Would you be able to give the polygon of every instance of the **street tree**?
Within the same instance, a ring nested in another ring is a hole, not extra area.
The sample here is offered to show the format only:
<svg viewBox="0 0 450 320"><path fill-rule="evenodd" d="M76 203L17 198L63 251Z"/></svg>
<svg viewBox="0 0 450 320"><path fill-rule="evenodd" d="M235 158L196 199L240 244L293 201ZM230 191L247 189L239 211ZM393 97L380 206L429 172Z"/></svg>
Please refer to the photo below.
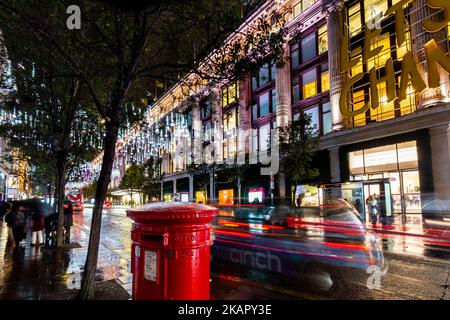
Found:
<svg viewBox="0 0 450 320"><path fill-rule="evenodd" d="M102 209L110 181L119 129L126 124L126 102L142 100L142 89L159 80L180 81L187 73L199 75L187 84L197 89L203 81L218 82L235 78L254 71L260 64L274 61L282 63L284 29L280 26L283 20L271 17L263 17L255 25L248 25L245 30L235 30L242 21L243 0L227 0L209 1L205 0L185 1L166 0L146 2L128 1L95 1L81 0L76 2L81 10L81 24L80 29L66 29L67 9L73 2L67 0L43 2L36 0L2 0L0 4L0 29L10 37L21 37L15 32L26 27L35 38L30 44L44 42L53 48L52 54L64 60L69 70L86 88L89 96L104 121L105 133L103 141L103 159L97 184L88 251L79 298L91 297L98 256ZM258 5L260 1L250 1L251 5ZM225 42L231 34L235 40Z"/></svg>
<svg viewBox="0 0 450 320"><path fill-rule="evenodd" d="M314 153L318 150L319 138L316 127L312 124L311 117L303 112L299 118L291 122L289 125L279 128L279 145L281 170L289 176L292 185L291 192L291 201L295 204L295 196L297 192L297 187L300 183L314 178L319 175L319 170L314 167L313 160Z"/></svg>
<svg viewBox="0 0 450 320"><path fill-rule="evenodd" d="M147 195L151 199L156 198L160 198L161 190L161 183L163 176L161 173L161 160L155 157L151 157L143 164L144 172L144 180L142 188L143 193Z"/></svg>
<svg viewBox="0 0 450 320"><path fill-rule="evenodd" d="M126 189L130 191L131 205L134 205L133 194L135 192L141 193L144 185L145 178L144 173L145 175L145 170L143 166L135 164L131 164L127 169L121 181L120 186L121 189Z"/></svg>

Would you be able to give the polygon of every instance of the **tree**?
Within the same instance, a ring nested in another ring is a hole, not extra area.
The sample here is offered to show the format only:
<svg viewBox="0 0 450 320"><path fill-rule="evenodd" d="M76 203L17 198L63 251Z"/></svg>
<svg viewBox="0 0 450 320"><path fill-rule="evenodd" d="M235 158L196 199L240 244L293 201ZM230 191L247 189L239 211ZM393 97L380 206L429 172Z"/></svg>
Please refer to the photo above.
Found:
<svg viewBox="0 0 450 320"><path fill-rule="evenodd" d="M120 188L130 190L131 203L133 206L133 191L141 192L144 185L145 177L145 171L144 167L139 165L134 164L129 166L126 171L122 179L120 184Z"/></svg>
<svg viewBox="0 0 450 320"><path fill-rule="evenodd" d="M161 188L161 182L162 178L161 171L161 160L154 157L150 157L145 163L143 167L144 169L144 180L142 188L143 193L148 195L151 199L155 197L160 198Z"/></svg>
<svg viewBox="0 0 450 320"><path fill-rule="evenodd" d="M297 186L302 182L317 177L319 173L318 169L314 167L312 162L315 151L317 152L319 140L316 127L312 125L311 118L309 115L302 113L297 120L293 121L290 125L279 128L279 142L281 169L287 173L292 183L292 196L291 201L295 204L295 197L297 190Z"/></svg>
<svg viewBox="0 0 450 320"><path fill-rule="evenodd" d="M63 223L64 219L63 204L66 180L71 169L82 161L91 159L98 150L90 142L95 133L99 133L97 124L98 116L83 98L87 93L86 88L77 77L71 75L66 65L56 56L52 54L52 48L44 42L29 47L22 44L33 41L34 35L24 32L23 38L12 37L6 32L0 46L7 47L8 58L10 62L10 74L4 74L3 83L9 83L9 95L10 99L1 105L1 109L10 117L12 121L4 121L0 126L0 135L8 140L10 147L19 149L33 167L53 165L55 169L53 173L55 185L55 204L58 214L57 246L63 246Z"/></svg>
<svg viewBox="0 0 450 320"><path fill-rule="evenodd" d="M0 4L0 28L10 37L21 37L18 31L26 29L36 38L29 45L42 41L53 48L53 54L64 60L69 70L86 88L92 101L105 123L104 149L102 165L97 184L88 251L79 298L91 297L98 256L102 210L111 175L119 129L126 124L126 103L141 101L143 89L149 87L149 81L162 80L177 81L188 73L195 74L199 77L188 77L187 85L197 88L203 79L211 82L231 79L253 71L262 63L282 60L284 30L273 25L271 17L262 18L255 26L248 26L245 32L235 30L242 20L242 0L226 0L210 1L204 0L180 1L172 0L144 2L100 1L79 0L78 4L82 13L82 29L70 30L64 29L67 7L73 3L67 0L43 3L37 0L2 0ZM234 41L223 43L233 32L236 37ZM189 96L195 90L188 90ZM257 5L260 1L249 2Z"/></svg>

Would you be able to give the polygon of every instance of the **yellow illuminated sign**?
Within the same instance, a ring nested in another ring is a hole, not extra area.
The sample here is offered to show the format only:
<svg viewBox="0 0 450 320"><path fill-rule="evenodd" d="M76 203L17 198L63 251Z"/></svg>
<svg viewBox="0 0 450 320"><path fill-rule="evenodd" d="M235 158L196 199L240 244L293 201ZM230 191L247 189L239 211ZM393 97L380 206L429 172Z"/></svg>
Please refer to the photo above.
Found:
<svg viewBox="0 0 450 320"><path fill-rule="evenodd" d="M376 109L380 106L377 87L381 82L386 84L387 103L391 102L398 98L401 101L405 99L409 81L417 94L426 89L427 85L422 78L410 52L406 52L402 58L402 65L399 94L397 96L395 81L394 63L391 57L386 61L385 70L385 75L379 78L379 70L374 66L369 71L371 99L371 105L368 103L356 110L350 110L348 107L348 95L353 85L363 78L363 72L359 73L350 78L344 85L340 98L340 111L344 116L353 117L366 112L369 108ZM345 72L351 69L360 63L361 59L366 63L385 49L383 44L373 49L370 42L381 35L381 29L371 29L365 26L364 49L364 54L353 59L349 58L349 37L346 33L344 36L341 48L341 72ZM450 57L437 46L436 41L432 39L424 45L425 55L428 67L428 88L435 88L439 87L440 77L437 64L450 73ZM450 21L450 0L427 0L428 5L433 8L443 10L443 20L438 22L429 20L424 20L423 25L424 29L431 33L436 32L447 26ZM413 0L402 0L388 9L385 14L385 17L395 14L395 26L397 37L397 44L399 48L406 40L405 28L405 18L403 8Z"/></svg>

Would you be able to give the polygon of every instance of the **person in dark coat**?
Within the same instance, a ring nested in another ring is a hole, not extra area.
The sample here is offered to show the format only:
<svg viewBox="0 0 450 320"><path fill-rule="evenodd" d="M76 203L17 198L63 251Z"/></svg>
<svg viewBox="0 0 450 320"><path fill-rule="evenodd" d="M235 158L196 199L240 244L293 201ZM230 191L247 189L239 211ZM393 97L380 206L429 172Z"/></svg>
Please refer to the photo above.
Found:
<svg viewBox="0 0 450 320"><path fill-rule="evenodd" d="M25 206L21 205L15 208L10 211L5 218L7 225L11 227L11 231L13 240L13 245L17 247L22 240L26 238L28 221L27 220L27 211Z"/></svg>
<svg viewBox="0 0 450 320"><path fill-rule="evenodd" d="M65 243L70 243L70 229L73 224L73 207L72 202L69 201L65 203L64 208L64 219L65 239Z"/></svg>

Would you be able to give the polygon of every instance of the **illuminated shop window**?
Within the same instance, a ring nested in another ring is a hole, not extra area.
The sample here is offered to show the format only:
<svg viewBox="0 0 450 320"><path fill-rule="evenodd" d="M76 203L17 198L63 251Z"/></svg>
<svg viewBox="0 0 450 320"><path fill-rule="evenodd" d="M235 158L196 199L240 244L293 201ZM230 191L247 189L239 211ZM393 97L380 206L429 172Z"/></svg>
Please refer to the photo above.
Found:
<svg viewBox="0 0 450 320"><path fill-rule="evenodd" d="M394 101L388 103L387 101L386 84L385 82L377 84L379 99L379 105L377 109L370 108L370 114L371 120L376 121L382 121L390 119L395 117L395 114Z"/></svg>
<svg viewBox="0 0 450 320"><path fill-rule="evenodd" d="M301 51L302 63L303 63L308 61L317 56L316 47L316 35L315 33L311 33L303 38L301 41Z"/></svg>
<svg viewBox="0 0 450 320"><path fill-rule="evenodd" d="M361 7L360 2L348 8L348 20L349 26L348 24L350 36L356 35L357 34L362 31L361 9Z"/></svg>
<svg viewBox="0 0 450 320"><path fill-rule="evenodd" d="M406 99L400 101L400 110L401 116L406 115L412 113L416 111L416 102L414 89L411 83L409 83L407 88L406 95ZM398 79L398 83L400 83L401 78L399 75Z"/></svg>
<svg viewBox="0 0 450 320"><path fill-rule="evenodd" d="M364 107L365 103L365 94L364 90L361 90L353 92L352 96L352 100L353 110L359 110ZM364 113L356 115L353 119L353 123L354 127L362 126L366 124L366 117L365 113Z"/></svg>
<svg viewBox="0 0 450 320"><path fill-rule="evenodd" d="M389 34L384 34L372 40L371 46L371 50L375 50L377 48L382 47L382 51L377 55L368 61L367 64L368 70L371 70L374 66L378 69L385 66L388 59L391 58L391 51L389 38Z"/></svg>
<svg viewBox="0 0 450 320"><path fill-rule="evenodd" d="M386 0L366 0L364 1L365 13L365 21L366 23L373 19L379 14L380 14L380 12L382 17L387 10L388 6L388 1Z"/></svg>
<svg viewBox="0 0 450 320"><path fill-rule="evenodd" d="M219 190L219 205L233 205L234 203L234 193L233 189L227 189L225 190Z"/></svg>
<svg viewBox="0 0 450 320"><path fill-rule="evenodd" d="M200 203L206 203L207 198L206 196L206 192L204 191L198 191L196 192L195 193L195 202Z"/></svg>
<svg viewBox="0 0 450 320"><path fill-rule="evenodd" d="M302 90L303 95L303 99L306 99L317 94L317 73L315 68L309 71L308 71L302 75L303 91Z"/></svg>
<svg viewBox="0 0 450 320"><path fill-rule="evenodd" d="M264 202L263 201L264 193L264 188L250 188L249 191L249 203L255 204Z"/></svg>
<svg viewBox="0 0 450 320"><path fill-rule="evenodd" d="M239 99L239 82L236 82L222 88L222 106L225 107L231 104Z"/></svg>
<svg viewBox="0 0 450 320"><path fill-rule="evenodd" d="M328 51L328 41L327 26L326 24L324 25L318 29L318 42L319 54L321 54Z"/></svg>
<svg viewBox="0 0 450 320"><path fill-rule="evenodd" d="M322 64L321 69L321 91L324 92L329 91L330 87L330 79L328 67L328 66L327 62L326 64Z"/></svg>

